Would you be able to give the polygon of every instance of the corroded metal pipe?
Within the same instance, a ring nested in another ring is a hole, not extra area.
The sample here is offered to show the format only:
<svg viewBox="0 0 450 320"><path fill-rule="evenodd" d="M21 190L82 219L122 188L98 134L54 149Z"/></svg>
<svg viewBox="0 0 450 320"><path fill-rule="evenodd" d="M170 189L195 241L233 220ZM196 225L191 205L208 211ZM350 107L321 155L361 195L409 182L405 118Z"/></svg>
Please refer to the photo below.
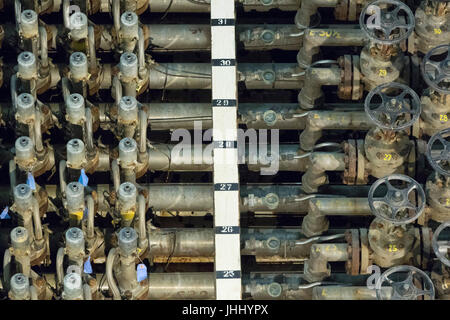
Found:
<svg viewBox="0 0 450 320"><path fill-rule="evenodd" d="M358 25L354 26L350 26L346 28L341 27L333 28L315 28L306 30L303 39L303 43L297 56L297 61L301 66L308 67L313 61L314 56L318 54L321 47L327 46L336 47L346 46L350 47L359 46L363 46L366 40L366 37L364 33Z"/></svg>
<svg viewBox="0 0 450 320"><path fill-rule="evenodd" d="M152 273L149 278L149 282L148 299L170 300L177 299L175 300L192 299L215 299L215 273L199 272L194 273L188 272L184 272L182 273Z"/></svg>

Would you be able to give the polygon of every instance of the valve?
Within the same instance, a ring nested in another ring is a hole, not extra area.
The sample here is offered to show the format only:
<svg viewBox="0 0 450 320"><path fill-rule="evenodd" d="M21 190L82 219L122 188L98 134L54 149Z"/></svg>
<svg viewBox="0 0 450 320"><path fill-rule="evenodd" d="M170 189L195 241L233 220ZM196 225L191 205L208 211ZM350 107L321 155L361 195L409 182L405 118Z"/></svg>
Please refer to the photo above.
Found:
<svg viewBox="0 0 450 320"><path fill-rule="evenodd" d="M413 12L406 5L401 2L393 0L378 0L369 4L362 10L359 20L361 29L369 39L369 43L362 50L360 56L360 69L363 76L364 87L368 91L381 84L397 81L398 82L407 81L408 73L403 73L409 63L409 58L404 55L400 46L400 42L405 41L413 30L415 25Z"/></svg>
<svg viewBox="0 0 450 320"><path fill-rule="evenodd" d="M22 273L15 273L11 278L10 283L11 289L9 293L10 298L14 300L29 300L30 298L30 286L28 277L26 276Z"/></svg>
<svg viewBox="0 0 450 320"><path fill-rule="evenodd" d="M432 136L429 141L427 147L426 155L428 160L430 164L436 172L445 176L450 176L450 128L441 131Z"/></svg>
<svg viewBox="0 0 450 320"><path fill-rule="evenodd" d="M405 4L399 1L391 0L377 0L369 4L362 10L359 21L360 25L362 29L370 40L376 43L390 45L398 43L408 38L413 31L415 26L415 22L414 15L410 8ZM393 10L383 9L381 8L393 7ZM399 16L402 11L403 15Z"/></svg>
<svg viewBox="0 0 450 320"><path fill-rule="evenodd" d="M439 241L439 237L442 231L450 227L450 221L447 221L443 223L434 231L432 241L432 247L434 252L436 256L445 266L450 267L450 262L449 258L450 258L449 252L450 246L450 242L449 240L445 241Z"/></svg>
<svg viewBox="0 0 450 320"><path fill-rule="evenodd" d="M384 272L377 281L376 286L376 292L377 300L417 300L417 298L422 296L425 297L427 296L430 300L434 300L435 296L435 291L433 283L429 276L423 271L412 266L397 266L389 269ZM385 284L392 290L381 290ZM416 285L420 282L420 286Z"/></svg>
<svg viewBox="0 0 450 320"><path fill-rule="evenodd" d="M131 223L135 215L136 210L137 194L137 189L135 185L129 182L124 182L119 186L118 199L118 205L121 217L122 217L122 226L130 226Z"/></svg>
<svg viewBox="0 0 450 320"><path fill-rule="evenodd" d="M408 176L399 174L394 174L377 180L370 188L368 196L369 205L375 216L394 225L401 225L411 223L417 219L424 212L426 200L425 193L421 185L413 179ZM375 191L383 184L387 187L387 191L385 197L374 197ZM406 187L402 188L394 187L391 183L392 180L401 181L406 183ZM417 193L417 200L416 204L413 204L412 192L415 190Z"/></svg>
<svg viewBox="0 0 450 320"><path fill-rule="evenodd" d="M421 109L420 98L412 89L407 86L400 83L387 83L378 86L370 91L364 102L365 110L370 120L382 129L397 131L402 130L412 125L420 117ZM375 108L373 108L372 100L377 96L381 98L381 103L377 103ZM386 91L391 90L396 90L400 92L399 94L391 95Z"/></svg>
<svg viewBox="0 0 450 320"><path fill-rule="evenodd" d="M405 170L402 165L407 161L412 148L408 135L403 130L415 123L419 117L421 112L421 106L419 97L411 88L399 83L386 83L378 86L371 91L366 98L364 105L368 117L377 127L370 129L365 138L364 147L366 157L370 164L370 174L375 177L380 178L393 173L400 173Z"/></svg>
<svg viewBox="0 0 450 320"><path fill-rule="evenodd" d="M371 187L369 191L368 199L369 206L372 212L376 217L372 222L369 229L368 238L370 246L373 252L373 261L378 265L382 267L389 267L410 262L413 257L412 253L415 242L417 245L415 228L411 224L424 212L426 201L425 193L421 185L411 178L405 175L394 174L377 180ZM386 193L381 197L374 195L378 194L379 188L383 183L386 187ZM402 187L398 186L393 187L393 181L398 181L404 184Z"/></svg>
<svg viewBox="0 0 450 320"><path fill-rule="evenodd" d="M450 94L450 44L445 44L436 47L430 50L425 56L422 61L421 68L422 74L425 82L433 89L443 94Z"/></svg>
<svg viewBox="0 0 450 320"><path fill-rule="evenodd" d="M68 122L75 125L82 125L85 119L85 101L82 95L74 93L69 95L68 99L66 101L66 113L65 117ZM77 75L77 71L75 71L75 78ZM77 68L74 65L74 70Z"/></svg>

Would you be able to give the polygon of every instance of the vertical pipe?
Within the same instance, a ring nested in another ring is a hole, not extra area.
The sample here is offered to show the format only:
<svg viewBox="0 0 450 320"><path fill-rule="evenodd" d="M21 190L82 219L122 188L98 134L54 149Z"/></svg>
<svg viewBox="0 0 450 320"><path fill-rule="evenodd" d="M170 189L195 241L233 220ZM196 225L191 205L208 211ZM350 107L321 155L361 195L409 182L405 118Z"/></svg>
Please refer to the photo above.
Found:
<svg viewBox="0 0 450 320"><path fill-rule="evenodd" d="M33 203L33 218L35 234L35 239L36 241L40 241L43 240L43 235L41 221L38 202L35 197Z"/></svg>
<svg viewBox="0 0 450 320"><path fill-rule="evenodd" d="M91 195L87 195L85 199L86 199L88 213L87 222L87 238L89 239L93 239L94 237L94 219L95 215L94 206L94 200L92 196Z"/></svg>
<svg viewBox="0 0 450 320"><path fill-rule="evenodd" d="M113 299L116 300L121 300L121 298L120 293L113 275L113 268L115 260L118 254L117 249L113 248L109 251L106 263L106 275L109 288L111 291L113 295Z"/></svg>
<svg viewBox="0 0 450 320"><path fill-rule="evenodd" d="M64 275L63 263L65 254L64 251L64 247L63 249L62 247L58 249L56 257L56 273L57 287L58 289L60 285L62 288Z"/></svg>

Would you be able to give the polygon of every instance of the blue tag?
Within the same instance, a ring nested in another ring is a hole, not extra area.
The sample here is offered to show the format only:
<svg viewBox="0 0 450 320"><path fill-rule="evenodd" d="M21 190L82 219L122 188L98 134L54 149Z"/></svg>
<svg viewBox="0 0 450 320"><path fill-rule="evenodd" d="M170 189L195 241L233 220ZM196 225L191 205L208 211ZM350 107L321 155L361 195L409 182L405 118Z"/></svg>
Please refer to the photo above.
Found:
<svg viewBox="0 0 450 320"><path fill-rule="evenodd" d="M88 210L86 207L83 212L83 215L82 220L86 220L88 215Z"/></svg>
<svg viewBox="0 0 450 320"><path fill-rule="evenodd" d="M8 215L9 207L7 207L9 206L5 207L3 211L1 212L0 217L1 220L6 219L10 219L10 216Z"/></svg>
<svg viewBox="0 0 450 320"><path fill-rule="evenodd" d="M28 172L27 177L27 183L29 187L33 190L35 190L36 189L35 182L34 178L31 172Z"/></svg>
<svg viewBox="0 0 450 320"><path fill-rule="evenodd" d="M86 174L84 169L81 169L81 172L78 182L81 183L85 188L88 184L89 179L88 176Z"/></svg>
<svg viewBox="0 0 450 320"><path fill-rule="evenodd" d="M147 279L147 268L144 263L143 265L142 263L137 265L137 281L140 282L146 279Z"/></svg>
<svg viewBox="0 0 450 320"><path fill-rule="evenodd" d="M90 262L90 256L87 257L89 258L85 261L84 266L84 272L85 274L89 274L93 273L92 266Z"/></svg>

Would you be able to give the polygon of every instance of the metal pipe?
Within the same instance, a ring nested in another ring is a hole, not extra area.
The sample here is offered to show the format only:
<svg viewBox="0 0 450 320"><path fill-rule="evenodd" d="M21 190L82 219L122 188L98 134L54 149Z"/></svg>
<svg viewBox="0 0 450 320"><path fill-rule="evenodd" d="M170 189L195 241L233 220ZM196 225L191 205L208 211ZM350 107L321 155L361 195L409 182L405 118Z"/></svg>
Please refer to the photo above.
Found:
<svg viewBox="0 0 450 320"><path fill-rule="evenodd" d="M116 76L114 76L112 82L114 90L114 96L116 103L117 106L122 97L122 85L118 77Z"/></svg>
<svg viewBox="0 0 450 320"><path fill-rule="evenodd" d="M113 299L116 300L121 300L121 296L116 282L114 278L113 269L116 257L118 257L118 252L116 248L111 248L108 254L106 264L106 269L105 269L108 285L113 295Z"/></svg>
<svg viewBox="0 0 450 320"><path fill-rule="evenodd" d="M89 155L91 155L95 153L95 149L93 139L93 123L92 112L90 108L86 108L85 111L86 120L85 122L86 142L86 149Z"/></svg>
<svg viewBox="0 0 450 320"><path fill-rule="evenodd" d="M17 76L15 73L11 76L10 81L10 88L12 105L14 109L15 112L17 108L16 104L17 98L17 90L16 86L17 80Z"/></svg>
<svg viewBox="0 0 450 320"><path fill-rule="evenodd" d="M120 0L112 0L112 13L114 25L117 35L120 29ZM109 5L108 6L109 8Z"/></svg>
<svg viewBox="0 0 450 320"><path fill-rule="evenodd" d="M41 50L40 54L41 58L40 63L41 61L41 70L44 69L44 74L41 75L45 78L48 74L48 56L47 37L47 33L45 27L41 26L39 29L40 44Z"/></svg>
<svg viewBox="0 0 450 320"><path fill-rule="evenodd" d="M64 101L65 103L70 95L69 84L69 79L65 77L64 77L61 79L62 91Z"/></svg>
<svg viewBox="0 0 450 320"><path fill-rule="evenodd" d="M295 23L299 29L303 29L307 28L311 26L311 17L318 12L318 8L323 7L335 7L339 4L339 0L309 0L307 1L301 1L299 9L297 11L295 18Z"/></svg>
<svg viewBox="0 0 450 320"><path fill-rule="evenodd" d="M371 121L368 118L366 112L352 111L332 111L310 111L308 114L305 128L300 135L300 145L303 150L308 151L312 150L317 141L322 137L322 129L351 130L369 130L373 125Z"/></svg>
<svg viewBox="0 0 450 320"><path fill-rule="evenodd" d="M147 151L147 124L148 124L146 111L144 109L140 108L139 113L139 135L140 139L139 144L139 152L144 155Z"/></svg>
<svg viewBox="0 0 450 320"><path fill-rule="evenodd" d="M345 153L329 152L330 153L322 152L312 152L310 160L311 164L305 173L302 177L303 190L308 193L312 193L317 192L319 186L327 183L328 179L325 173L327 171L345 171Z"/></svg>
<svg viewBox="0 0 450 320"><path fill-rule="evenodd" d="M42 141L41 122L41 113L40 109L36 109L35 111L35 115L34 130L35 146L37 153L42 153L44 150Z"/></svg>
<svg viewBox="0 0 450 320"><path fill-rule="evenodd" d="M33 284L32 287L31 285L29 289L30 291L30 299L33 300L39 300L36 287Z"/></svg>
<svg viewBox="0 0 450 320"><path fill-rule="evenodd" d="M70 29L69 22L69 8L70 0L63 0L63 4L62 8L63 12L63 18L64 26L66 29Z"/></svg>
<svg viewBox="0 0 450 320"><path fill-rule="evenodd" d="M184 272L182 273L152 273L149 279L148 299L168 300L199 299L215 299L215 273L198 272L196 273Z"/></svg>
<svg viewBox="0 0 450 320"><path fill-rule="evenodd" d="M341 79L341 69L336 67L331 68L308 68L306 71L304 85L299 94L298 98L301 108L308 110L313 108L319 104L318 100L323 96L322 86L340 85Z"/></svg>
<svg viewBox="0 0 450 320"><path fill-rule="evenodd" d="M115 192L117 193L119 189L120 183L120 169L119 167L116 159L114 159L111 163L111 171L114 189Z"/></svg>
<svg viewBox="0 0 450 320"><path fill-rule="evenodd" d="M138 37L139 35L138 44L138 59L139 75L142 79L145 75L146 70L145 55L145 51L144 44L145 40L144 38L143 29L139 27L138 32Z"/></svg>
<svg viewBox="0 0 450 320"><path fill-rule="evenodd" d="M87 217L87 238L89 239L93 239L95 234L94 228L94 224L95 210L94 211L95 205L94 200L92 196L93 195L87 195L85 198L86 203L87 207L88 216Z"/></svg>
<svg viewBox="0 0 450 320"><path fill-rule="evenodd" d="M356 215L360 216L369 215L373 215L369 205L367 198L316 198L310 200L310 203L317 207L318 213L329 216L333 216L337 215L342 216L351 216Z"/></svg>
<svg viewBox="0 0 450 320"><path fill-rule="evenodd" d="M16 175L16 164L14 160L10 160L9 163L9 176L10 182L11 194L14 194L14 189L17 184Z"/></svg>
<svg viewBox="0 0 450 320"><path fill-rule="evenodd" d="M89 73L94 74L97 68L96 48L95 45L95 40L94 27L89 25L88 30L88 38L89 58Z"/></svg>
<svg viewBox="0 0 450 320"><path fill-rule="evenodd" d="M309 259L305 262L304 269L304 278L309 282L321 281L326 278L330 276L331 272L331 268L329 262L347 261L349 256L348 243L322 243L320 244L315 244L311 245Z"/></svg>
<svg viewBox="0 0 450 320"><path fill-rule="evenodd" d="M297 60L300 65L307 67L313 62L313 57L319 53L321 47L326 46L337 47L346 46L351 47L364 45L366 37L364 33L360 28L358 24L357 28L353 29L353 25L351 28L315 28L306 30L303 39L303 43L297 56Z"/></svg>
<svg viewBox="0 0 450 320"><path fill-rule="evenodd" d="M83 294L84 300L92 300L92 294L90 286L87 284L83 284Z"/></svg>
<svg viewBox="0 0 450 320"><path fill-rule="evenodd" d="M58 288L62 288L64 275L64 269L63 264L65 253L64 247L63 249L62 247L58 249L56 257L56 276L57 284Z"/></svg>
<svg viewBox="0 0 450 320"><path fill-rule="evenodd" d="M148 151L148 161L149 165L148 170L161 171L213 171L213 162L211 145L206 144L202 145L184 146L172 144L152 144ZM305 158L295 158L301 151L297 145L292 144L278 145L278 152L277 157L273 162L278 162L278 170L283 171L305 171L308 160ZM251 140L249 145L239 146L239 162L247 165L250 171L259 171L263 168L269 165L263 157L270 150L272 150L272 145L262 146L253 144ZM343 171L345 167L341 169L337 168L336 171Z"/></svg>
<svg viewBox="0 0 450 320"><path fill-rule="evenodd" d="M9 291L10 287L11 269L11 253L8 247L4 252L3 263L3 289L6 289L4 290Z"/></svg>
<svg viewBox="0 0 450 320"><path fill-rule="evenodd" d="M138 216L139 222L138 220L139 241L139 247L141 250L145 250L147 248L148 244L146 229L146 221L145 217L146 211L146 202L145 197L141 194L139 194L138 199Z"/></svg>
<svg viewBox="0 0 450 320"><path fill-rule="evenodd" d="M66 165L67 165L65 160L61 160L59 163L59 172L60 190L60 191L64 198L65 197L66 183L65 170L66 172Z"/></svg>
<svg viewBox="0 0 450 320"><path fill-rule="evenodd" d="M150 67L149 84L151 89L211 89L211 64L203 63L162 63ZM298 73L299 69L298 64L284 63L269 64L265 63L241 63L238 67L238 72L240 76L238 81L243 81L248 89L300 89L303 84L300 78L293 75Z"/></svg>
<svg viewBox="0 0 450 320"><path fill-rule="evenodd" d="M313 288L312 294L312 299L315 300L377 300L376 293L376 289L371 289L367 287L361 286L321 286ZM388 287L382 287L381 290L387 292L382 294L389 295L392 288Z"/></svg>
<svg viewBox="0 0 450 320"><path fill-rule="evenodd" d="M33 218L35 234L35 241L42 241L43 239L43 234L41 222L39 207L39 204L36 198L33 198Z"/></svg>
<svg viewBox="0 0 450 320"><path fill-rule="evenodd" d="M149 255L152 257L196 257L210 258L214 257L214 229L210 228L185 228L183 229L165 228L163 229L151 230L148 235L149 245Z"/></svg>

